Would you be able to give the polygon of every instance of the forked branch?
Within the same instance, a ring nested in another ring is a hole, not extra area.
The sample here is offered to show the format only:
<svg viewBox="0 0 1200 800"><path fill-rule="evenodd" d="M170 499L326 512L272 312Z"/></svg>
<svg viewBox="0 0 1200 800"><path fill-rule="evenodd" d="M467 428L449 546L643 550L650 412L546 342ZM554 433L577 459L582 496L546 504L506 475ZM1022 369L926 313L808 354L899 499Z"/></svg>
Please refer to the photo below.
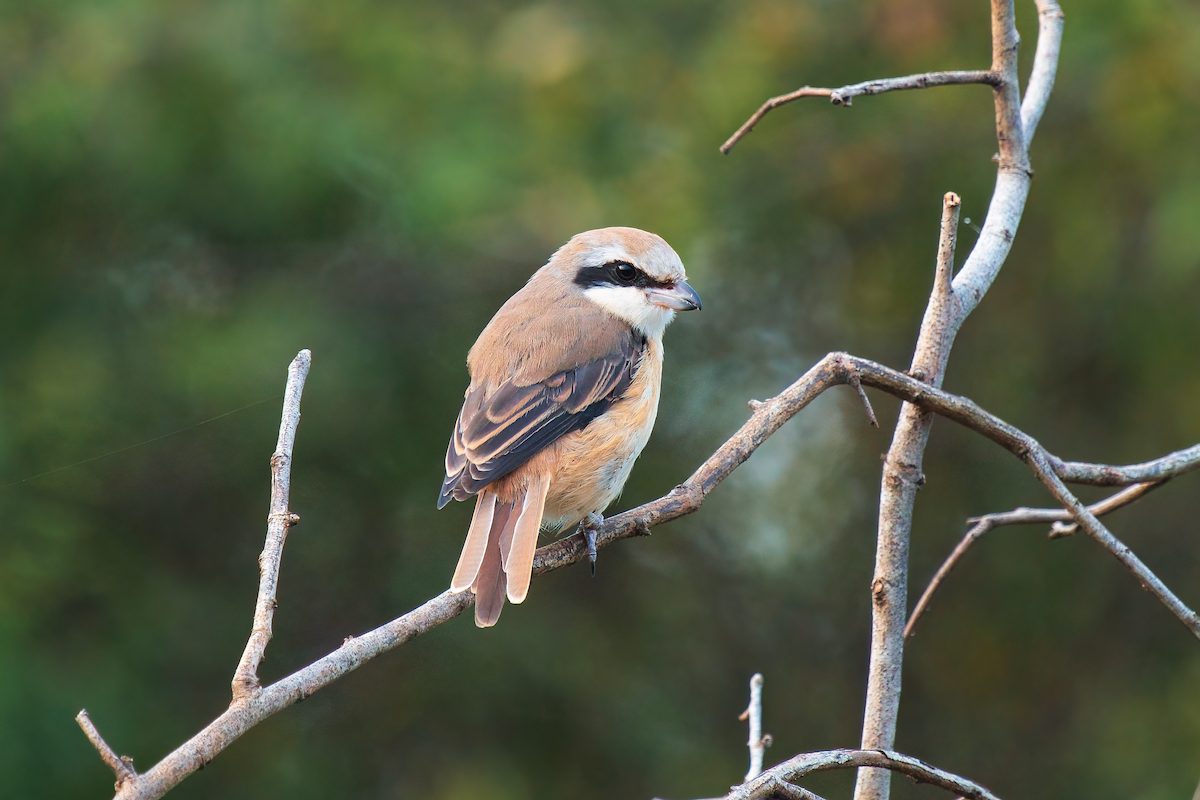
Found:
<svg viewBox="0 0 1200 800"><path fill-rule="evenodd" d="M119 791L126 784L137 779L137 774L133 767L131 758L126 756L120 756L107 744L90 718L85 708L77 714L75 719L104 762L113 771L116 778L115 789Z"/></svg>
<svg viewBox="0 0 1200 800"><path fill-rule="evenodd" d="M905 638L913 636L916 623L928 608L935 593L973 544L985 534L999 527L1011 525L1038 524L1052 524L1049 538L1060 538L1072 535L1078 531L1078 523L1064 524L1073 519L1070 512L1063 509L1038 509L1022 507L1011 511L990 514L966 520L972 526L935 574L916 605L905 628ZM1099 517L1130 504L1167 482L1169 477L1155 482L1136 484L1087 507L1093 514ZM1195 466L1200 466L1200 458L1196 458Z"/></svg>

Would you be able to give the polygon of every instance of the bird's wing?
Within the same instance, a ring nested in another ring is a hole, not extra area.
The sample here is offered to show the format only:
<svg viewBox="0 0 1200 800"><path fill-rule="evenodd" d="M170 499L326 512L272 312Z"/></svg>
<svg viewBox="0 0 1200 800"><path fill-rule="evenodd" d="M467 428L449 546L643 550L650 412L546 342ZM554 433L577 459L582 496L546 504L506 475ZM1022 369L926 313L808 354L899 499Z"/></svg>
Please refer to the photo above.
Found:
<svg viewBox="0 0 1200 800"><path fill-rule="evenodd" d="M539 382L523 386L509 379L487 394L484 386L474 386L468 391L447 451L445 480L438 504L440 509L452 498L463 500L512 472L544 448L566 434L583 428L606 410L628 390L646 341L638 336L629 336L612 352L576 367L558 372Z"/></svg>

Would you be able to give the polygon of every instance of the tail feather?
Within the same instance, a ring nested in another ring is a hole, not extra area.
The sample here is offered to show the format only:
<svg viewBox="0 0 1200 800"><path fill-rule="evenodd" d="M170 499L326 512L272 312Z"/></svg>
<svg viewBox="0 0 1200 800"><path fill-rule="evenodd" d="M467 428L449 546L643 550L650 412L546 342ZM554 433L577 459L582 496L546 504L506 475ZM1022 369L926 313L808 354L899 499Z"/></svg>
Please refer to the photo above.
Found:
<svg viewBox="0 0 1200 800"><path fill-rule="evenodd" d="M531 578L532 564L551 478L547 475L539 478L527 489L523 498L511 503L500 502L493 491L480 491L470 527L450 587L451 592L461 592L471 587L475 595L475 621L480 628L496 624L506 598L514 604L523 602L527 595Z"/></svg>
<svg viewBox="0 0 1200 800"><path fill-rule="evenodd" d="M507 577L503 568L502 543L505 539L511 540L519 518L514 504L496 503L487 538L486 547L472 585L475 596L475 620L478 627L490 627L498 621L502 610L507 588Z"/></svg>
<svg viewBox="0 0 1200 800"><path fill-rule="evenodd" d="M507 576L507 598L514 604L522 603L526 598L531 578L532 565L550 481L549 475L543 475L538 482L528 487L520 513L513 527L512 541L507 549L502 545L501 551L504 558L504 570Z"/></svg>
<svg viewBox="0 0 1200 800"><path fill-rule="evenodd" d="M474 584L483 562L496 506L496 494L485 491L479 494L473 517L450 588L452 592L462 592Z"/></svg>

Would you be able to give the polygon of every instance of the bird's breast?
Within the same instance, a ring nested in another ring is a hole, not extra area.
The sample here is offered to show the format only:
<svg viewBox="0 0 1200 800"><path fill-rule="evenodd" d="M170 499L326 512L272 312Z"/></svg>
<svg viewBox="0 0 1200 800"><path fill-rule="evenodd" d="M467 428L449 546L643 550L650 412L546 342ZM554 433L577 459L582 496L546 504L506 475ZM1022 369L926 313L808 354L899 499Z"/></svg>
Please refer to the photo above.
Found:
<svg viewBox="0 0 1200 800"><path fill-rule="evenodd" d="M585 428L568 435L559 440L544 519L546 525L561 529L574 524L588 514L602 511L619 496L636 459L649 440L657 415L662 367L662 344L659 338L648 338L634 377L626 394Z"/></svg>

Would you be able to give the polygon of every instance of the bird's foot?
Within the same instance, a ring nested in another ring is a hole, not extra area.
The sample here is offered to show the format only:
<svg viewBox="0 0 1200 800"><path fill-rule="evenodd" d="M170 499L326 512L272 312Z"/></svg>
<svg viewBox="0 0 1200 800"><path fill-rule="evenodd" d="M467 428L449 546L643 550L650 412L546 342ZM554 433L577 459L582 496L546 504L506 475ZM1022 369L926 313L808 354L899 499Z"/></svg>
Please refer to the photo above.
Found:
<svg viewBox="0 0 1200 800"><path fill-rule="evenodd" d="M588 514L579 524L579 531L583 535L590 564L592 576L596 575L596 563L597 557L596 538L597 529L604 523L604 518L601 514L593 512Z"/></svg>

